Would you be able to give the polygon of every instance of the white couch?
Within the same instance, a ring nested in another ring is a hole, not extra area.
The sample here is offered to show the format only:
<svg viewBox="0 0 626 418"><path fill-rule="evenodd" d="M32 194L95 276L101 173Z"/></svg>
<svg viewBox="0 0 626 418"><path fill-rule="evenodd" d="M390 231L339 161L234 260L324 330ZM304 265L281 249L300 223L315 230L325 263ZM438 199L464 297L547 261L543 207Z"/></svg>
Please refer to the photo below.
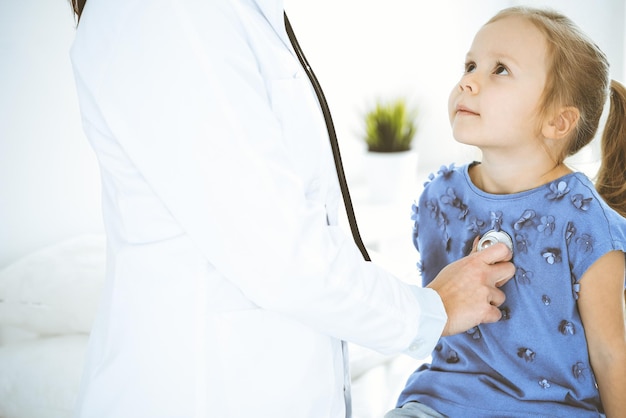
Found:
<svg viewBox="0 0 626 418"><path fill-rule="evenodd" d="M105 256L105 241L102 235L81 235L25 256L0 271L0 418L66 418L71 416L72 407L76 399L88 335L104 280ZM392 407L407 377L418 365L416 361L404 356L385 356L359 346L352 346L350 351L353 382L353 402L354 418L379 418Z"/></svg>
<svg viewBox="0 0 626 418"><path fill-rule="evenodd" d="M77 393L88 335L104 280L105 250L104 237L99 235L82 235L30 254L14 262L0 271L0 418L68 418Z"/></svg>

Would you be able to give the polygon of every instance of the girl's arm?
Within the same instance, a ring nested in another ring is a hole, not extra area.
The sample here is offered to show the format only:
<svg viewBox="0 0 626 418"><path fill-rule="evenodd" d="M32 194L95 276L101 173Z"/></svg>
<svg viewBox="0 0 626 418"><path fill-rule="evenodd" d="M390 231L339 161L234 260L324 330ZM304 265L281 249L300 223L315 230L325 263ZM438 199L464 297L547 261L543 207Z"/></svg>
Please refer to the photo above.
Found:
<svg viewBox="0 0 626 418"><path fill-rule="evenodd" d="M608 418L622 416L626 410L626 357L626 310L624 296L625 259L623 251L613 251L606 254L593 264L582 277L578 305L585 330L590 356L591 364L596 377L603 405Z"/></svg>

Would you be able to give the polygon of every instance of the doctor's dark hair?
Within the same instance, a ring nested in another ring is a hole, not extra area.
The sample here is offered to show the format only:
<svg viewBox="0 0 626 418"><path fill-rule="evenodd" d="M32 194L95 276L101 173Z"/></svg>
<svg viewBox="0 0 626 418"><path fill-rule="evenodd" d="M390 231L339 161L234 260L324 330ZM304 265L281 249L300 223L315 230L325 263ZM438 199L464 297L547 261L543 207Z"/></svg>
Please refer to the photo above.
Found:
<svg viewBox="0 0 626 418"><path fill-rule="evenodd" d="M77 20L78 22L79 20L86 2L86 0L69 0L74 13L75 13Z"/></svg>
<svg viewBox="0 0 626 418"><path fill-rule="evenodd" d="M580 116L567 144L558 158L559 163L567 157L573 155L593 139L597 131L604 106L610 92L610 110L602 137L602 160L595 184L599 193L610 206L626 217L626 87L609 77L609 64L606 56L594 42L570 19L556 11L526 7L511 7L501 11L488 21L487 24L509 17L520 17L530 22L544 34L547 42L549 65L546 84L541 100L539 116L544 119L563 106L572 106L578 109Z"/></svg>

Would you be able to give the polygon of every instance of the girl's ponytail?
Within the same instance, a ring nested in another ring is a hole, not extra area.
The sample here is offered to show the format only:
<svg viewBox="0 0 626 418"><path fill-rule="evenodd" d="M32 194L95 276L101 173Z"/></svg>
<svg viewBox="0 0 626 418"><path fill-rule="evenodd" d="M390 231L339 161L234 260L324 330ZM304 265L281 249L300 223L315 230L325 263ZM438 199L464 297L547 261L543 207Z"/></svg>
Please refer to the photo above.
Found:
<svg viewBox="0 0 626 418"><path fill-rule="evenodd" d="M626 217L626 88L616 80L611 80L610 110L602 137L601 147L602 151L602 162L597 177L596 188L600 194L611 207L622 215Z"/></svg>

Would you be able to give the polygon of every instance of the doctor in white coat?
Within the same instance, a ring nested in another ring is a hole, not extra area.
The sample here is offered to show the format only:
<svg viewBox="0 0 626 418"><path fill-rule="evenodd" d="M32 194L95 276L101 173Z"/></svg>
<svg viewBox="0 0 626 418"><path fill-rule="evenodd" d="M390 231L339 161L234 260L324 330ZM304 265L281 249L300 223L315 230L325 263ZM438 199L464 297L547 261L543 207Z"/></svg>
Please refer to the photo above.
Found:
<svg viewBox="0 0 626 418"><path fill-rule="evenodd" d="M320 105L285 33L282 0L88 0L79 22L71 53L85 132L100 162L103 193L103 213L108 239L107 279L102 303L92 333L75 416L83 418L336 418L349 416L347 361L342 341L351 341L386 353L405 352L419 357L428 355L442 333L461 332L483 321L497 321L504 296L493 284L514 274L511 263L495 263L511 256L501 245L448 266L429 290L407 285L362 258L351 237L337 226L339 187Z"/></svg>

